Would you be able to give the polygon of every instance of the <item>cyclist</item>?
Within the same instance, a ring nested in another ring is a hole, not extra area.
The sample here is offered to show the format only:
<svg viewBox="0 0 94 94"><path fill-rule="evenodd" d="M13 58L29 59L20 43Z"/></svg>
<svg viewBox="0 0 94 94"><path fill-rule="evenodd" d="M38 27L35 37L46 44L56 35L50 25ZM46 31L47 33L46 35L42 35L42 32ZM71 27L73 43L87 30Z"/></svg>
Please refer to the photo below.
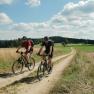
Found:
<svg viewBox="0 0 94 94"><path fill-rule="evenodd" d="M40 50L39 50L38 54L39 56L42 51L44 52L42 54L44 60L46 54L48 57L48 65L50 65L49 73L51 69L52 71L52 65L51 67L52 63L52 60L54 48L54 42L51 40L50 40L46 35L43 39ZM45 50L43 51L43 47L45 47Z"/></svg>
<svg viewBox="0 0 94 94"><path fill-rule="evenodd" d="M23 36L21 44L18 48L16 52L18 53L19 51L22 47L26 49L25 50L24 56L26 60L26 62L25 66L28 67L29 63L29 57L31 53L32 55L33 49L34 44L32 40L27 38L24 36Z"/></svg>

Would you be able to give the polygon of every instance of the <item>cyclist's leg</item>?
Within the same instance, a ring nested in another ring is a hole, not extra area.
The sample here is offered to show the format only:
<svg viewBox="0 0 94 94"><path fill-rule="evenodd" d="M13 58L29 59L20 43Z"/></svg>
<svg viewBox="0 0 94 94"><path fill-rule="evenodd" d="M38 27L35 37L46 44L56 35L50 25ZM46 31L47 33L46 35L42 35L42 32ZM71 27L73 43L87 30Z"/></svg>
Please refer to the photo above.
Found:
<svg viewBox="0 0 94 94"><path fill-rule="evenodd" d="M53 54L52 53L49 57L48 55L48 64L50 68L49 69L49 73L52 69L52 64L53 66L52 61Z"/></svg>
<svg viewBox="0 0 94 94"><path fill-rule="evenodd" d="M42 54L42 64L46 59L45 53L46 55L45 50Z"/></svg>
<svg viewBox="0 0 94 94"><path fill-rule="evenodd" d="M29 63L29 59L30 53L29 52L25 52L24 56L25 58L25 59L26 62L24 63L28 64Z"/></svg>
<svg viewBox="0 0 94 94"><path fill-rule="evenodd" d="M52 58L48 56L48 65L51 65L52 63Z"/></svg>
<svg viewBox="0 0 94 94"><path fill-rule="evenodd" d="M31 48L30 51L27 51L27 48L25 54L26 64L30 63L29 62L29 58L30 56L33 52L33 50Z"/></svg>

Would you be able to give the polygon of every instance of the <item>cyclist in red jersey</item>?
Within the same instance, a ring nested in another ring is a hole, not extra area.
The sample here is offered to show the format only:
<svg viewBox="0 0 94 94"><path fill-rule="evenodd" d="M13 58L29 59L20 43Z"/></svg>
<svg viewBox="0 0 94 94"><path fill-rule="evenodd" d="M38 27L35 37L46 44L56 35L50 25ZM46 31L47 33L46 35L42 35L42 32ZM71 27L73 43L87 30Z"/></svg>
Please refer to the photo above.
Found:
<svg viewBox="0 0 94 94"><path fill-rule="evenodd" d="M25 54L24 55L27 62L26 63L26 68L28 65L29 61L28 60L31 53L32 55L34 43L33 42L30 38L30 40L28 39L24 36L22 39L21 46L19 47L18 48L16 52L18 53L19 51L22 47L25 48Z"/></svg>

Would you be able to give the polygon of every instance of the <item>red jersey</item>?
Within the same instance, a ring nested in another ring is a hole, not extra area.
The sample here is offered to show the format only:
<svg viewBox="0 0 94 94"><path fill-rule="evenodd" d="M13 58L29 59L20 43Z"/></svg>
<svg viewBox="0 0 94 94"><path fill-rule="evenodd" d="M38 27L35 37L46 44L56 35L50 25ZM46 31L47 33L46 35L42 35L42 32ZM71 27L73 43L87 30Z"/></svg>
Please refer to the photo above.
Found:
<svg viewBox="0 0 94 94"><path fill-rule="evenodd" d="M27 50L29 46L33 47L33 45L34 45L32 40L27 40L23 42L21 46L26 48Z"/></svg>

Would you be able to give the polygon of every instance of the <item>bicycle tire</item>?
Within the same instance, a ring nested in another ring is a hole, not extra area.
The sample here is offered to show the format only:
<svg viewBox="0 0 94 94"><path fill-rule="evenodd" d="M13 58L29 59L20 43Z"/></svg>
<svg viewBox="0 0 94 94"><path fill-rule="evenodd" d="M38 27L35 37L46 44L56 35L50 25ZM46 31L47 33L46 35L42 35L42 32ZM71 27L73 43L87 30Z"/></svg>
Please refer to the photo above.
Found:
<svg viewBox="0 0 94 94"><path fill-rule="evenodd" d="M44 75L45 69L43 64L41 63L38 68L37 72L37 76L40 81L40 78Z"/></svg>
<svg viewBox="0 0 94 94"><path fill-rule="evenodd" d="M34 69L35 65L35 59L32 57L30 57L28 69L30 71Z"/></svg>
<svg viewBox="0 0 94 94"><path fill-rule="evenodd" d="M48 74L52 72L53 68L53 64L49 65L48 66Z"/></svg>
<svg viewBox="0 0 94 94"><path fill-rule="evenodd" d="M23 69L23 62L21 60L20 63L17 59L16 62L15 60L12 66L12 72L15 74L21 73Z"/></svg>

